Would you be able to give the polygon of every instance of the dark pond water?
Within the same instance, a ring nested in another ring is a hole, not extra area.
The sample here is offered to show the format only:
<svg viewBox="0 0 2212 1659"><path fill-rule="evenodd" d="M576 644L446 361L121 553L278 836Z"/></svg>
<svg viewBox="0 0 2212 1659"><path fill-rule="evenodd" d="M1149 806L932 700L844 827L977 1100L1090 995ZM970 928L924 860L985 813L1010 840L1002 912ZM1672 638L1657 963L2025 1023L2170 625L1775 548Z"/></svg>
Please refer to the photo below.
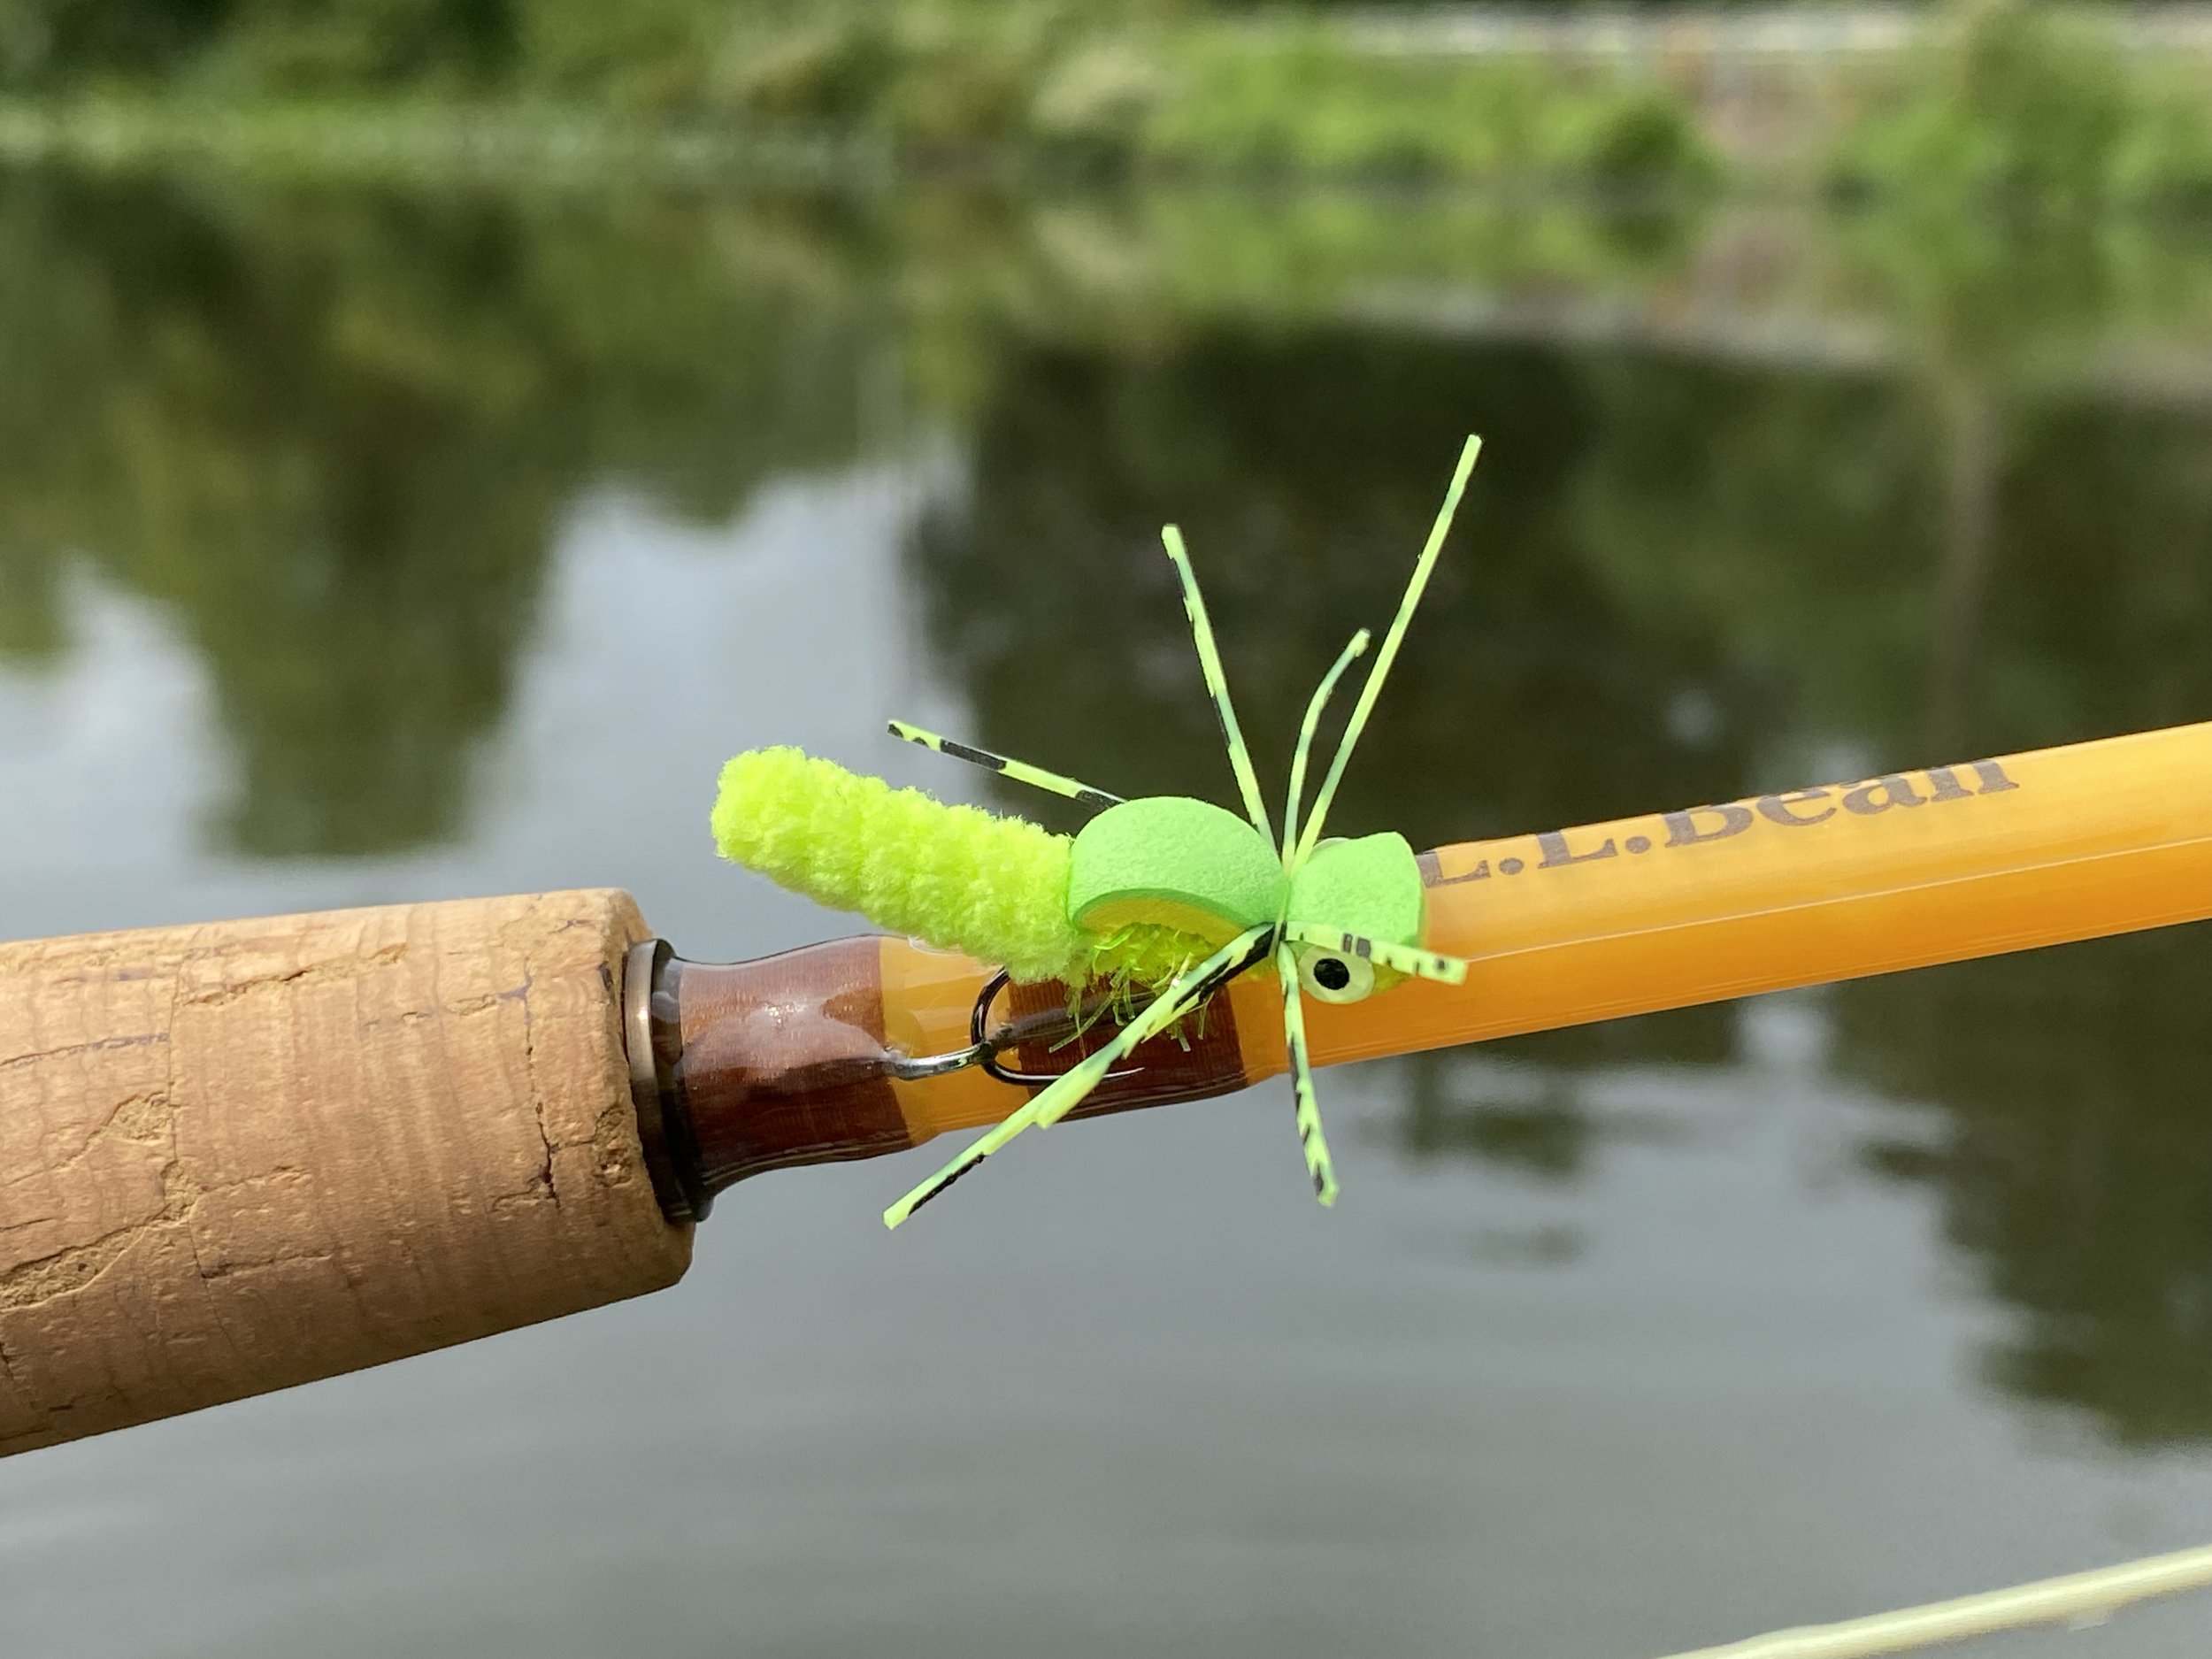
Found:
<svg viewBox="0 0 2212 1659"><path fill-rule="evenodd" d="M1133 792L1229 787L1155 531L1179 518L1199 558L1264 772L1279 775L1298 706L1351 623L1386 616L1464 430L1491 441L1456 541L1353 772L1338 820L1433 844L2212 716L2212 257L2119 234L2021 243L1971 230L1761 219L1608 226L1461 204L1217 198L1118 203L419 194L19 177L0 191L0 936L567 884L623 884L687 956L762 955L846 926L712 860L703 820L716 765L736 748L786 741L972 800L983 785L877 735L895 711ZM876 1211L937 1156L767 1177L724 1201L684 1286L646 1302L0 1466L0 1651L29 1655L1176 1654L1644 1655L2212 1539L2212 933L2195 928L1565 1033L1325 1076L1346 1197L1325 1216L1306 1197L1276 1092L1086 1126L887 1238ZM2180 1653L2212 1625L2200 1602L1984 1652Z"/></svg>

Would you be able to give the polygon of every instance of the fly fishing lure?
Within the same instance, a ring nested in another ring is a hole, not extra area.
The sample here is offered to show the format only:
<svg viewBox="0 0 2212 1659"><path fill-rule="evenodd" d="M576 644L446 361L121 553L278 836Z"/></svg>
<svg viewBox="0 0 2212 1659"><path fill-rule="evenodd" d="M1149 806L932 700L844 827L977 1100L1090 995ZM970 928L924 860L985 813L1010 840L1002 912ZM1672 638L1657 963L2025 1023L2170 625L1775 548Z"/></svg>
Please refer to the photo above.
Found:
<svg viewBox="0 0 2212 1659"><path fill-rule="evenodd" d="M950 806L784 747L746 752L725 765L711 822L719 851L795 891L933 944L1002 964L1014 982L1109 980L1124 1004L1148 996L1112 1036L884 1212L892 1228L1027 1128L1050 1126L1087 1097L1132 1050L1197 1011L1230 980L1249 971L1271 972L1280 979L1286 1051L1305 1164L1320 1202L1333 1204L1338 1190L1310 1079L1302 999L1353 1004L1412 977L1460 983L1466 963L1421 949L1425 891L1410 843L1395 833L1323 839L1324 819L1439 557L1480 446L1471 436L1310 810L1300 816L1314 737L1336 685L1371 642L1365 628L1356 633L1317 687L1299 729L1279 840L1240 731L1198 584L1178 528L1162 531L1246 816L1187 796L1124 799L1056 773L893 720L891 734L1101 810L1072 838L971 807Z"/></svg>

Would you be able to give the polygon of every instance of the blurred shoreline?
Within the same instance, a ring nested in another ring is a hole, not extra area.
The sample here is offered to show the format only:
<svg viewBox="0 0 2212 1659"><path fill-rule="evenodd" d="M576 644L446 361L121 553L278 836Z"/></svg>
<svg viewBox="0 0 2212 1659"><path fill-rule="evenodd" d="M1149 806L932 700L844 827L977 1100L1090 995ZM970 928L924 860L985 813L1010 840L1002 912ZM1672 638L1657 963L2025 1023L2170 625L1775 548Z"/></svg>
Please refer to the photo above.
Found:
<svg viewBox="0 0 2212 1659"><path fill-rule="evenodd" d="M687 181L836 177L881 183L951 175L1042 187L1175 183L1543 189L1603 206L1676 209L1723 196L1932 202L1996 211L2193 217L2212 200L2212 6L2102 10L1988 0L1924 8L1569 9L1324 7L1310 12L1076 0L1028 8L987 1L781 7L662 0L626 32L586 28L560 0L420 0L403 38L378 8L338 4L306 19L257 11L136 48L69 45L59 0L30 0L0 32L0 157L123 165L208 164L296 174L649 176Z"/></svg>

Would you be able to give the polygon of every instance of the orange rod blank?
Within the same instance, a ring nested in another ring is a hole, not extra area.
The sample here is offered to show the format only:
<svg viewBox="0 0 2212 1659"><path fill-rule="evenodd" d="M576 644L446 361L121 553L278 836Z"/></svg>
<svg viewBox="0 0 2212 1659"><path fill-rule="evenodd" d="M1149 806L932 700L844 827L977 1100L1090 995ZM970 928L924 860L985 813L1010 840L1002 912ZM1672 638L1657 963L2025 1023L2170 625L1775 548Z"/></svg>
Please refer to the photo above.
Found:
<svg viewBox="0 0 2212 1659"><path fill-rule="evenodd" d="M1563 830L1446 847L1422 857L1429 890L1425 945L1471 962L1462 986L1408 982L1358 1005L1310 1005L1307 1031L1317 1064L1338 1064L2212 918L2212 723L1775 794ZM979 970L964 958L881 941L886 1032L906 1052L938 1053L963 1040ZM997 1120L1020 1095L977 1074L899 1087L914 1138ZM1248 976L1229 990L1245 1083L1286 1069L1275 987Z"/></svg>
<svg viewBox="0 0 2212 1659"><path fill-rule="evenodd" d="M1336 1062L1446 1045L2185 922L2212 917L2212 723L1778 794L1567 830L1445 848L1424 859L1431 883L1425 944L1473 963L1464 985L1407 984L1364 1005L1314 1008L1308 1018L1317 1059Z"/></svg>

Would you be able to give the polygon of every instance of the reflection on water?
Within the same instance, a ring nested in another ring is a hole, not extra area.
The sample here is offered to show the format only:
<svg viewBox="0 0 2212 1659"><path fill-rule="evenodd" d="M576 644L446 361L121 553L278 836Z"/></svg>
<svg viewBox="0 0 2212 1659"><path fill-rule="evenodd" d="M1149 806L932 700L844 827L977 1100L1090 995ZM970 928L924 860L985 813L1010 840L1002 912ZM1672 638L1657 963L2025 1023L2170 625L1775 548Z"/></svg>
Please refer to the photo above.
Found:
<svg viewBox="0 0 2212 1659"><path fill-rule="evenodd" d="M1844 1064L1900 1097L1928 1102L1891 1137L1867 1145L1868 1164L1890 1177L1932 1185L1943 1194L1946 1234L2021 1320L1989 1360L1994 1381L2030 1399L2089 1407L2121 1439L2140 1443L2212 1437L2212 1150L2202 1080L2212 1049L2195 990L2212 969L2212 941L2197 927L1927 972L1910 983L1855 985L1839 1001Z"/></svg>
<svg viewBox="0 0 2212 1659"><path fill-rule="evenodd" d="M1585 466L1606 416L1574 355L1531 346L1482 350L1317 326L1285 339L1225 330L1131 354L1041 349L1010 355L995 400L975 423L969 495L921 535L916 561L939 647L976 696L987 741L1026 757L1081 748L1093 772L1121 791L1218 793L1225 766L1156 533L1168 517L1181 522L1209 591L1231 678L1245 704L1286 716L1247 721L1262 776L1281 779L1307 692L1358 619L1387 618L1433 512L1461 429L1496 434L1461 517L1463 557L1439 566L1416 639L1363 740L1341 829L1396 827L1419 845L1732 793L1754 732L1755 689L1718 657L1709 626L1643 627L1579 546Z"/></svg>
<svg viewBox="0 0 2212 1659"><path fill-rule="evenodd" d="M577 227L556 204L364 198L214 201L187 187L101 187L14 180L0 198L0 653L34 665L60 652L62 570L77 557L170 610L211 673L241 780L217 832L244 852L273 856L384 852L457 834L465 818L471 751L505 716L559 517L588 486L619 481L700 519L727 519L763 480L855 453L854 360L866 333L805 309L787 288L738 280L694 214L647 211Z"/></svg>
<svg viewBox="0 0 2212 1659"><path fill-rule="evenodd" d="M626 495L700 526L729 523L771 483L943 447L957 458L902 549L914 626L977 739L1121 790L1221 794L1228 785L1156 529L1179 519L1202 570L1263 773L1280 777L1305 692L1353 626L1387 615L1464 430L1492 440L1475 491L1339 808L1344 829L1398 828L1423 845L1740 795L1809 780L2212 716L2212 380L2193 254L1886 242L1864 227L1809 232L1816 248L1694 227L1629 234L1352 205L844 204L296 194L17 177L0 185L0 664L34 680L66 658L73 570L156 606L200 659L235 772L210 840L265 859L392 853L467 835L486 750L511 722L564 526L588 496ZM2212 1143L2202 1098L2212 931L2195 929L1840 987L1819 1003L1825 1086L1878 1102L1851 1123L1860 1174L1932 1194L1949 1248L2009 1319L1988 1350L1987 1378L2012 1398L2069 1407L2123 1444L2212 1440ZM1707 1104L1766 1087L1740 1010L1709 1009L1532 1037L1399 1065L1386 1144L1421 1164L1472 1160L1546 1189L1557 1214L1468 1233L1461 1259L1547 1273L1581 1263L1605 1217L1578 1209L1606 1159L1697 1142Z"/></svg>
<svg viewBox="0 0 2212 1659"><path fill-rule="evenodd" d="M1733 1024L1725 1007L1710 1006L1663 1017L1647 1017L1544 1033L1487 1046L1479 1067L1451 1051L1420 1054L1400 1060L1403 1107L1395 1126L1394 1144L1414 1159L1470 1156L1541 1179L1564 1180L1585 1175L1602 1146L1623 1141L1663 1144L1682 1133L1679 1125L1640 1109L1606 1111L1590 1098L1586 1079L1655 1062L1683 1066L1724 1066L1734 1058Z"/></svg>

